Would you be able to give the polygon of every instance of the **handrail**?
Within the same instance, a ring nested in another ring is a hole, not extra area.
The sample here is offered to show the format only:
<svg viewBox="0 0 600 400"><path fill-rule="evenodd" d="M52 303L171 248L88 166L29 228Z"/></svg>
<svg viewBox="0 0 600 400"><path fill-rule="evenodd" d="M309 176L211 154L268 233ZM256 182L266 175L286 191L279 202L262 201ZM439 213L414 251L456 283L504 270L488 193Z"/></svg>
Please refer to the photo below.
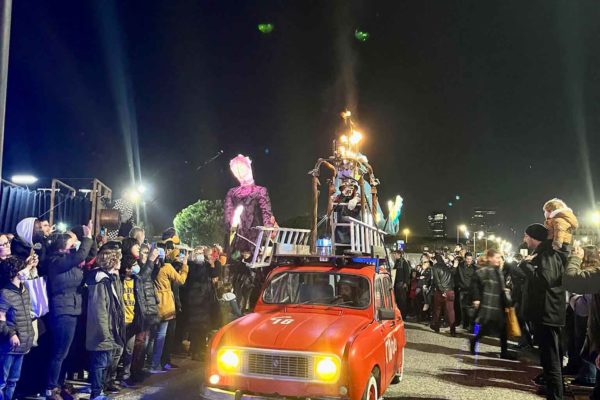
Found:
<svg viewBox="0 0 600 400"><path fill-rule="evenodd" d="M58 179L54 178L51 185L51 192L49 220L50 225L54 225L54 212L55 208L57 187L61 186L67 189L71 192L72 197L75 197L77 193L76 189L70 186Z"/></svg>

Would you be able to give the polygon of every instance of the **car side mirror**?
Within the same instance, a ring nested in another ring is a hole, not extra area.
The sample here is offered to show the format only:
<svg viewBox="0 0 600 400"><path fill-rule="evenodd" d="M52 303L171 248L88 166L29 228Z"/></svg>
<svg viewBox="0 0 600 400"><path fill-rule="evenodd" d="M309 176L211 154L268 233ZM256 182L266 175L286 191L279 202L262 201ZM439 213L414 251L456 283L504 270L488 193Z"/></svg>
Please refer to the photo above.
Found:
<svg viewBox="0 0 600 400"><path fill-rule="evenodd" d="M386 320L395 320L396 318L395 313L393 309L386 309L382 308L378 310L379 320L383 321Z"/></svg>

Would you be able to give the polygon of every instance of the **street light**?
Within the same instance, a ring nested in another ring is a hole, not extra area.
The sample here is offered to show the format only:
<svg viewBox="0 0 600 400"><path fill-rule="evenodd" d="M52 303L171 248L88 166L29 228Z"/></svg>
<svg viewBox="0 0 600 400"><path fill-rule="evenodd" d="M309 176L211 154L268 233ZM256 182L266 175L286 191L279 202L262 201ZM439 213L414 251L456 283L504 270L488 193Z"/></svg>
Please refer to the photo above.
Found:
<svg viewBox="0 0 600 400"><path fill-rule="evenodd" d="M16 184L25 185L29 185L33 184L39 180L35 176L29 175L15 175L11 177L11 181Z"/></svg>
<svg viewBox="0 0 600 400"><path fill-rule="evenodd" d="M457 244L460 244L460 231L465 232L467 229L466 225L462 224L457 226Z"/></svg>
<svg viewBox="0 0 600 400"><path fill-rule="evenodd" d="M409 243L408 242L408 237L410 233L410 230L407 228L405 228L402 232L405 236L405 244Z"/></svg>
<svg viewBox="0 0 600 400"><path fill-rule="evenodd" d="M596 225L600 225L600 211L593 211L592 213L591 211L590 218L591 222Z"/></svg>

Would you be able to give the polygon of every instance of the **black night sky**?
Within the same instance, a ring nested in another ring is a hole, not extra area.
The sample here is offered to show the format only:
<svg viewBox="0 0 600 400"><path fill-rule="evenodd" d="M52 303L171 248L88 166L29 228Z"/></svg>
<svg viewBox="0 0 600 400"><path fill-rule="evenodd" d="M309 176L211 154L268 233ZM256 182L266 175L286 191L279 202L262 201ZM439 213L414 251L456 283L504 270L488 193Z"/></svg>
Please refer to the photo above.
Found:
<svg viewBox="0 0 600 400"><path fill-rule="evenodd" d="M496 207L508 233L509 226L521 232L527 223L543 220L542 202L557 195L582 214L594 205L600 163L596 156L600 141L600 4L597 0L463 1L237 1L126 1L106 0L72 1L16 0L13 6L4 167L5 177L23 171L42 177L99 178L120 192L130 181L129 153L135 166L138 153L142 176L153 188L154 199L148 211L157 229L170 225L176 211L200 198L221 198L235 182L228 170L228 160L240 152L252 158L257 183L268 187L278 221L309 212L309 172L317 158L328 155L341 110L350 106L367 137L363 147L382 183L383 200L399 193L406 199L401 225L425 234L427 212L447 208L447 201L459 193L463 199L449 211L450 225L465 221L474 206ZM260 22L274 23L275 30L266 36L256 29ZM365 43L353 38L357 28L371 34ZM196 168L222 150L225 154L196 172ZM87 181L70 181L80 188ZM124 138L132 138L130 152Z"/></svg>

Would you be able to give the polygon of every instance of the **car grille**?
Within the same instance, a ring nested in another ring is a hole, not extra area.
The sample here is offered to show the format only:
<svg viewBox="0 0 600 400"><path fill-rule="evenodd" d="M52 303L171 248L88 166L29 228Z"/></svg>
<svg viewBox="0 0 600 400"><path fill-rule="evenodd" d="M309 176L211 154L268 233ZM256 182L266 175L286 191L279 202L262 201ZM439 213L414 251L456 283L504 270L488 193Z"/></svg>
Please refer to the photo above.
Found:
<svg viewBox="0 0 600 400"><path fill-rule="evenodd" d="M248 352L244 358L244 369L247 374L274 377L279 377L301 379L312 379L313 376L312 357L309 356L290 354Z"/></svg>

